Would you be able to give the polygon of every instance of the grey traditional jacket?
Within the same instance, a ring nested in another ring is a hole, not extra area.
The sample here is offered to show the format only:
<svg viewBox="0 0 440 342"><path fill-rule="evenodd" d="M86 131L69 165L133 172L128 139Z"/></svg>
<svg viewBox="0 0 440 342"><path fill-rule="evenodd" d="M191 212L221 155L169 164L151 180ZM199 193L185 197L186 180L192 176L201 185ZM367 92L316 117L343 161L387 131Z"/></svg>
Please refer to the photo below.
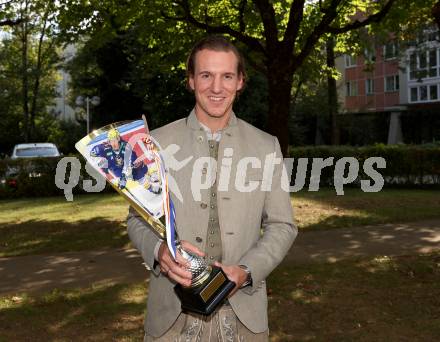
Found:
<svg viewBox="0 0 440 342"><path fill-rule="evenodd" d="M168 163L171 175L176 181L183 200L172 194L175 207L178 233L180 238L188 241L203 250L205 249L209 214L209 190L210 182L205 177L210 174L209 165L214 173L217 172L217 203L222 245L222 263L229 265L247 265L252 272L253 286L241 289L229 299L231 306L242 323L255 333L264 332L268 327L266 286L265 279L274 268L281 262L297 235L289 193L281 189L282 161L277 164L269 162L275 157L282 158L277 139L239 119L232 113L229 124L223 131L218 152L218 163L207 164L209 148L205 133L198 122L193 109L188 118L179 120L151 132L152 136L158 141L162 149L173 153L174 162ZM150 335L157 337L165 333L175 321L181 311L180 302L173 290L174 284L154 267L154 248L159 240L147 227L147 223L131 208L128 218L128 232L130 239L152 271L150 282L145 329ZM187 161L186 166L173 168L177 165L176 161ZM265 169L273 167L273 172L262 172Z"/></svg>

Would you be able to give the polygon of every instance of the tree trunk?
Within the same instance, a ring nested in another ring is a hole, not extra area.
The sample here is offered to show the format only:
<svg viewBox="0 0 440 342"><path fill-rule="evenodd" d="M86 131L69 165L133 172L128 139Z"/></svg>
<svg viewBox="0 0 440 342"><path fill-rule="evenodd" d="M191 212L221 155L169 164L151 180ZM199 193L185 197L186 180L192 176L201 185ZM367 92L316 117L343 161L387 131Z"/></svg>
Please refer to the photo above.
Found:
<svg viewBox="0 0 440 342"><path fill-rule="evenodd" d="M49 11L49 4L44 15L43 23L41 31L38 45L37 60L35 79L33 89L33 95L30 112L30 130L31 136L35 130L35 119L37 108L37 104L39 93L40 85L40 81L42 73L42 59L43 59L42 55L43 43L44 41L48 15Z"/></svg>
<svg viewBox="0 0 440 342"><path fill-rule="evenodd" d="M328 111L330 122L331 129L330 132L331 137L330 138L332 145L339 145L339 134L337 124L338 103L336 79L332 76L332 72L331 70L335 69L334 38L330 37L326 43L326 52L327 66L329 70L327 78L328 88Z"/></svg>
<svg viewBox="0 0 440 342"><path fill-rule="evenodd" d="M293 78L292 73L286 72L286 59L279 58L278 61L274 60L268 67L268 99L269 107L268 122L267 126L270 134L274 135L278 138L283 156L288 158L289 130L289 121L290 105L292 84Z"/></svg>
<svg viewBox="0 0 440 342"><path fill-rule="evenodd" d="M22 35L21 39L22 43L22 100L22 106L24 118L24 138L25 142L28 142L30 138L29 112L29 108L28 101L29 103L28 92L28 39L28 21L27 17L25 17L22 26ZM23 16L27 16L27 2L26 3L25 12Z"/></svg>

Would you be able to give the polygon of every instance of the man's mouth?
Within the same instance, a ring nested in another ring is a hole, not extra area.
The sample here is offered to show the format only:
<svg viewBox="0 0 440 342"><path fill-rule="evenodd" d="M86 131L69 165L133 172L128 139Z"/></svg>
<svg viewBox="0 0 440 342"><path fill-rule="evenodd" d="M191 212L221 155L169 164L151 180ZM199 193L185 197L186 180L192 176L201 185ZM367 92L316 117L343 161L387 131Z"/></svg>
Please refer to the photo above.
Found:
<svg viewBox="0 0 440 342"><path fill-rule="evenodd" d="M211 96L207 97L212 101L215 102L219 102L223 100L224 98L225 97L220 97Z"/></svg>

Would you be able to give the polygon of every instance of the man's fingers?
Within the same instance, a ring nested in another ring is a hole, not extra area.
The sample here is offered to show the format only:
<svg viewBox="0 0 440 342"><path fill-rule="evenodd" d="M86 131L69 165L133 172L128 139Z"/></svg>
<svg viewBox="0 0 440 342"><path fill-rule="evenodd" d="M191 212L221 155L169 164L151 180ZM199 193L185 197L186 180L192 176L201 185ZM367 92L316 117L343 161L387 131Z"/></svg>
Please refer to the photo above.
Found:
<svg viewBox="0 0 440 342"><path fill-rule="evenodd" d="M189 266L189 262L184 258L183 257L180 253L176 253L176 259L177 263L183 266L187 267Z"/></svg>
<svg viewBox="0 0 440 342"><path fill-rule="evenodd" d="M178 283L186 287L190 286L191 284L191 280L187 278L182 277L179 275L173 272L173 270L170 270L168 273L168 277Z"/></svg>
<svg viewBox="0 0 440 342"><path fill-rule="evenodd" d="M182 240L181 242L183 249L187 251L202 257L206 256L205 255L205 253L198 248L187 241Z"/></svg>
<svg viewBox="0 0 440 342"><path fill-rule="evenodd" d="M181 267L180 265L176 264L174 266L169 269L168 274L171 272L176 275L180 277L185 279L190 280L192 279L192 274L187 270Z"/></svg>

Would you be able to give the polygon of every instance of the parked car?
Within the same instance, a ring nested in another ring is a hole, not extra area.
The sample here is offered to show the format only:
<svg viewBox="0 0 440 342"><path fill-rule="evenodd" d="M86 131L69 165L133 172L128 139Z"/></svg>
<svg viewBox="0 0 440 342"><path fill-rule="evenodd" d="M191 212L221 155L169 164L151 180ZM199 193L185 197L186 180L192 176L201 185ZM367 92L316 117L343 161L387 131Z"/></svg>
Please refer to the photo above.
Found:
<svg viewBox="0 0 440 342"><path fill-rule="evenodd" d="M52 143L26 143L24 144L17 144L14 148L11 157L12 160L27 158L43 158L58 157L61 155L57 147ZM18 166L8 166L5 173L0 180L0 186L7 186L11 188L17 188L18 179L19 173L24 171L20 170ZM37 167L38 163L32 162L27 164L25 172L29 178L36 178L41 177L44 171Z"/></svg>
<svg viewBox="0 0 440 342"><path fill-rule="evenodd" d="M27 143L25 144L17 144L14 148L10 159L26 158L45 157L56 157L60 156L60 152L59 152L57 147L52 143Z"/></svg>

